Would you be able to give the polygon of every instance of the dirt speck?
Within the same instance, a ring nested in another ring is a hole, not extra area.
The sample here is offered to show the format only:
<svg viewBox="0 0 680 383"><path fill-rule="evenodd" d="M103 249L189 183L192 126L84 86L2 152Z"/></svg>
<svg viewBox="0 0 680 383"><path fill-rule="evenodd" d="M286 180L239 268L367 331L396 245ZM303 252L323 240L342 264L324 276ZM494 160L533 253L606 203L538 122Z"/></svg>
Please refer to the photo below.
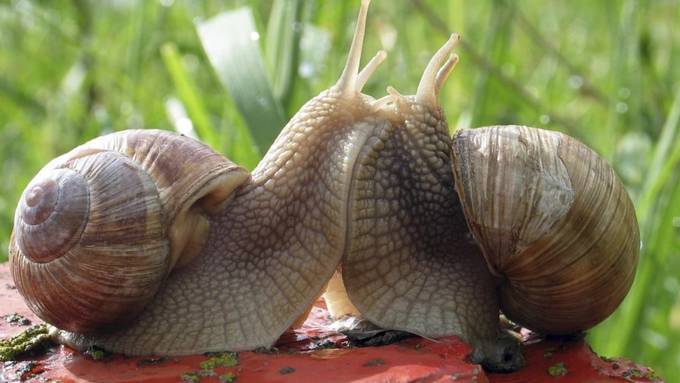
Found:
<svg viewBox="0 0 680 383"><path fill-rule="evenodd" d="M295 368L289 366L285 366L287 367L284 367L279 370L279 374L284 375L290 374L295 372L296 371Z"/></svg>
<svg viewBox="0 0 680 383"><path fill-rule="evenodd" d="M385 361L381 359L377 358L373 359L372 359L363 364L363 367L369 367L380 366L385 364Z"/></svg>

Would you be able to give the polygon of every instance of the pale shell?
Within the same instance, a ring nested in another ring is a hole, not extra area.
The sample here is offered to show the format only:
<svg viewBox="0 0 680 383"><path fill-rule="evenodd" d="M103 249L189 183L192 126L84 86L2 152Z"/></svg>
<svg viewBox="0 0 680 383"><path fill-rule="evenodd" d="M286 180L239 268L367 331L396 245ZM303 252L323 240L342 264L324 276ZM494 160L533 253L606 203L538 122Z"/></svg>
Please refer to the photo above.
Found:
<svg viewBox="0 0 680 383"><path fill-rule="evenodd" d="M456 132L452 146L452 160L457 189L472 233L481 246L490 269L499 279L499 291L502 311L512 320L539 333L562 334L586 330L608 317L617 307L630 289L635 273L639 251L639 231L633 205L626 191L610 166L589 148L569 136L556 132L520 126L496 126Z"/></svg>

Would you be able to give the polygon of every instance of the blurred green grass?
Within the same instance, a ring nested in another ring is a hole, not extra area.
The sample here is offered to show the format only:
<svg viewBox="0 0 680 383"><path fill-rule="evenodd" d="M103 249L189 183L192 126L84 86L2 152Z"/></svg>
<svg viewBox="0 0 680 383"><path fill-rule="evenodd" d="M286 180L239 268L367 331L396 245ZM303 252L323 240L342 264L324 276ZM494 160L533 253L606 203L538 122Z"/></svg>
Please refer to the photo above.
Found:
<svg viewBox="0 0 680 383"><path fill-rule="evenodd" d="M680 156L680 2L672 0L632 0L548 2L537 0L486 0L477 2L424 0L372 1L364 61L379 48L390 54L364 91L379 98L388 84L405 93L413 93L427 60L453 30L462 34L461 61L441 94L451 128L518 123L563 131L589 144L615 167L635 201L642 234L642 258L634 287L619 311L589 334L595 350L603 355L627 356L656 368L670 382L680 382ZM252 169L285 121L306 101L337 80L349 45L358 1L263 0L243 1L116 1L62 0L49 1L3 0L0 6L0 167L5 182L0 183L0 261L6 258L16 201L28 181L48 160L100 134L128 128L164 128L193 133L240 164Z"/></svg>

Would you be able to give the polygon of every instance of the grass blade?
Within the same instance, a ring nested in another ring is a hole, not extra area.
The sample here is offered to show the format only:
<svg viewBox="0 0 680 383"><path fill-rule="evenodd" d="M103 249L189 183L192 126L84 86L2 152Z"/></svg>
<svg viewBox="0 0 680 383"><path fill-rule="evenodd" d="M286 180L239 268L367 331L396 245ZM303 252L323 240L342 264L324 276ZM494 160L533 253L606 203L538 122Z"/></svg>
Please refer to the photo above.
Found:
<svg viewBox="0 0 680 383"><path fill-rule="evenodd" d="M299 0L275 0L272 9L267 27L267 31L265 51L265 58L272 82L273 93L286 110L290 99L291 86L296 76L300 45L300 41L303 29L301 21L301 14L303 2Z"/></svg>
<svg viewBox="0 0 680 383"><path fill-rule="evenodd" d="M286 121L280 103L276 100L268 80L258 42L259 38L250 8L245 7L236 10L224 12L206 21L197 23L198 34L206 54L223 86L228 90L259 149L263 151L269 147Z"/></svg>
<svg viewBox="0 0 680 383"><path fill-rule="evenodd" d="M189 116L192 121L198 135L207 144L218 150L220 149L219 141L200 97L185 67L175 44L167 43L161 47L161 54L166 68L170 75L182 103L187 107Z"/></svg>
<svg viewBox="0 0 680 383"><path fill-rule="evenodd" d="M656 148L653 161L639 200L637 204L637 214L641 230L641 238L644 244L639 266L634 285L618 311L606 323L593 332L591 339L596 350L606 355L630 354L635 328L639 327L646 301L649 297L651 288L655 281L658 265L663 265L673 250L669 246L673 240L673 218L680 215L680 204L673 202L679 199L680 189L676 184L671 193L673 197L659 201L659 195L663 195L662 190L672 182L680 159L680 135L676 133L680 124L680 90L678 90L675 99L661 133L661 138ZM611 342L610 337L615 330L617 342ZM668 153L675 140L673 152Z"/></svg>

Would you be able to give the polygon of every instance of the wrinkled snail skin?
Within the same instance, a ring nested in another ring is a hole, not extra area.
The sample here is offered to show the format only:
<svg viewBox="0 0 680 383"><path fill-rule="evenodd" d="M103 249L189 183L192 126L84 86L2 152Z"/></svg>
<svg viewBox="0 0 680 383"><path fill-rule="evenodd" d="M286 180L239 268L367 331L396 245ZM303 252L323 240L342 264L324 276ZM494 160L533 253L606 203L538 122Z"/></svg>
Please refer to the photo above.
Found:
<svg viewBox="0 0 680 383"><path fill-rule="evenodd" d="M459 36L454 35L434 56L423 74L417 95L404 97L390 87L387 98L377 101L375 114L380 122L357 156L348 203L350 211L348 245L342 263L341 275L346 293L345 298L334 289L333 295L325 294L329 308L340 307L351 313L355 310L368 320L384 328L401 330L433 338L450 335L458 335L475 347L474 359L495 370L510 370L519 368L523 363L519 342L500 331L495 283L478 246L470 234L454 185L450 155L451 139L445 117L437 100L437 92L458 58L449 56Z"/></svg>
<svg viewBox="0 0 680 383"><path fill-rule="evenodd" d="M496 126L460 131L455 134L452 147L453 167L457 187L470 228L482 248L490 269L497 278L501 308L508 318L530 329L545 334L566 334L587 330L608 317L620 304L632 285L639 255L639 231L633 204L613 169L593 151L578 141L561 133L521 126Z"/></svg>
<svg viewBox="0 0 680 383"><path fill-rule="evenodd" d="M381 52L360 73L358 67L368 2L364 2L347 66L337 84L305 104L287 125L252 174L241 178L239 186L218 198L196 201L214 208L205 217L208 229L207 239L199 242L203 247L187 261L183 257L175 262L182 267L173 270L143 311L129 324L113 331L94 331L89 333L62 331L59 335L61 342L82 349L92 345L129 355L153 354L174 355L226 350L248 350L272 345L287 328L312 305L338 266L346 247L348 214L347 201L359 151L382 122L376 120L371 98L360 93L362 86L385 55Z"/></svg>
<svg viewBox="0 0 680 383"><path fill-rule="evenodd" d="M469 235L462 209L455 192L449 157L450 138L441 110L431 110L408 97L395 102L395 111L385 111L385 119L391 123L362 150L359 157L350 200L351 217L348 250L342 265L342 275L350 300L364 317L382 327L407 331L432 338L456 334L476 347L483 341L494 341L499 334L498 305L493 281L477 245Z"/></svg>

